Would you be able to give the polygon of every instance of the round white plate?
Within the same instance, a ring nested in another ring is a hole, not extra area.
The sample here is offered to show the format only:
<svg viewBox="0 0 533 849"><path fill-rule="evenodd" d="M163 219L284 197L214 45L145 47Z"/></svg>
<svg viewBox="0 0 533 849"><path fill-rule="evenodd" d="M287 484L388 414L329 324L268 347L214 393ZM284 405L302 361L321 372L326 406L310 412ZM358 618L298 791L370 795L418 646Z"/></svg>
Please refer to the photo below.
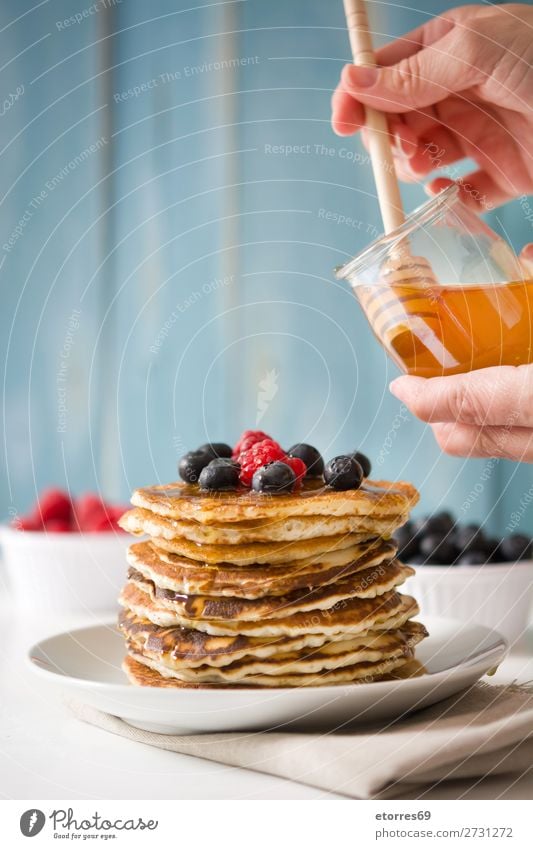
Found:
<svg viewBox="0 0 533 849"><path fill-rule="evenodd" d="M317 687L262 689L175 690L131 686L120 667L125 653L124 639L113 624L88 627L50 637L31 647L28 658L36 674L64 694L123 719L132 725L147 730L170 734L269 729L309 729L319 727L337 728L348 723L365 723L394 718L437 702L471 685L503 659L507 646L503 636L487 627L434 617L424 620L431 635L417 648L417 656L429 673L417 678L397 681Z"/></svg>

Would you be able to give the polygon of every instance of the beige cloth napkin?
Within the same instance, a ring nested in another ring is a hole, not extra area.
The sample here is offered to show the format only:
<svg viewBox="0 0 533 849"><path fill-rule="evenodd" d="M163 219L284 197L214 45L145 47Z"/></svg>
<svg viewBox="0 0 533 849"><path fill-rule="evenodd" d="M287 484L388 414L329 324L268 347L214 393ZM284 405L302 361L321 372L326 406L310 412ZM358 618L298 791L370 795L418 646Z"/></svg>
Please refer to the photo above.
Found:
<svg viewBox="0 0 533 849"><path fill-rule="evenodd" d="M529 685L496 686L479 682L468 690L391 725L320 733L270 732L243 732L183 736L158 734L137 729L118 718L72 700L68 704L73 713L80 719L133 741L234 766L260 771L355 798L402 797L406 792L422 791L430 785L451 779L479 777L504 773L523 773L533 765L533 688Z"/></svg>

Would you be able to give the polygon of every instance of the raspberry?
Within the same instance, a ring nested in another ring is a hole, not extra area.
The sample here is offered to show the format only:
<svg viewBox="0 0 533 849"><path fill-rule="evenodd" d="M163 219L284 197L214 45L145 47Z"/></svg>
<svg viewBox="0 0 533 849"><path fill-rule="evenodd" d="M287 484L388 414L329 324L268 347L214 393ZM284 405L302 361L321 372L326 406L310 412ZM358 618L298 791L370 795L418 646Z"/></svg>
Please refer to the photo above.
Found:
<svg viewBox="0 0 533 849"><path fill-rule="evenodd" d="M71 531L71 527L70 522L63 519L52 519L47 521L45 528L45 532L62 533L68 533Z"/></svg>
<svg viewBox="0 0 533 849"><path fill-rule="evenodd" d="M285 453L279 444L270 438L267 438L254 443L251 447L244 451L239 456L239 460L241 468L240 476L240 480L243 485L250 487L255 471L268 463L273 462L278 460L285 461Z"/></svg>
<svg viewBox="0 0 533 849"><path fill-rule="evenodd" d="M72 505L70 498L66 492L55 488L50 488L42 492L39 497L37 507L35 513L37 519L41 519L46 528L49 521L55 520L70 523Z"/></svg>
<svg viewBox="0 0 533 849"><path fill-rule="evenodd" d="M89 528L87 528L87 531L92 532L113 531L116 530L120 530L111 517L107 515L103 514L101 517L95 518L93 522Z"/></svg>
<svg viewBox="0 0 533 849"><path fill-rule="evenodd" d="M116 525L118 530L122 530L118 526L118 521L127 510L130 509L129 506L112 505L108 505L107 512L109 516Z"/></svg>
<svg viewBox="0 0 533 849"><path fill-rule="evenodd" d="M232 455L233 459L238 459L240 454L249 449L256 443L265 440L271 440L271 437L267 434L261 431L245 430L234 448Z"/></svg>
<svg viewBox="0 0 533 849"><path fill-rule="evenodd" d="M102 517L106 517L106 507L104 501L98 496L91 493L88 493L78 498L77 497L74 507L76 529L82 531L89 531L94 529L94 525L100 521Z"/></svg>
<svg viewBox="0 0 533 849"><path fill-rule="evenodd" d="M300 458L296 457L286 457L284 461L293 471L295 473L297 482L297 486L300 485L307 472L307 467L305 463Z"/></svg>
<svg viewBox="0 0 533 849"><path fill-rule="evenodd" d="M30 515L32 516L23 516L15 518L11 523L13 528L23 531L41 531L43 528L42 523L39 516Z"/></svg>

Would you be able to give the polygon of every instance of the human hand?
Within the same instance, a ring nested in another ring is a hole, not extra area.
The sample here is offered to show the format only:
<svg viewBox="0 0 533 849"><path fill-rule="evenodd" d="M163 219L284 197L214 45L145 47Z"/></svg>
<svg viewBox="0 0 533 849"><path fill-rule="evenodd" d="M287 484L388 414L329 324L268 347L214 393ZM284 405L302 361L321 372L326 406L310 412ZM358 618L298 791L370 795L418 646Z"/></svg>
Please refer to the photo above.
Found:
<svg viewBox="0 0 533 849"><path fill-rule="evenodd" d="M458 173L450 166L466 157L474 159L480 169L458 180L463 201L476 209L491 208L533 190L533 157L530 152L533 133L533 7L523 4L508 4L500 6L470 5L453 9L433 19L376 52L378 69L345 65L340 82L332 98L332 125L338 135L350 135L362 128L365 120L364 104L388 113L398 177L410 181L416 180L445 165L447 176L457 180ZM427 186L430 193L440 191L448 181L438 177Z"/></svg>
<svg viewBox="0 0 533 849"><path fill-rule="evenodd" d="M505 366L482 369L464 374L426 379L412 376L402 376L391 383L390 389L418 418L430 423L438 443L443 451L454 456L471 457L495 457L533 463L533 364L516 367Z"/></svg>

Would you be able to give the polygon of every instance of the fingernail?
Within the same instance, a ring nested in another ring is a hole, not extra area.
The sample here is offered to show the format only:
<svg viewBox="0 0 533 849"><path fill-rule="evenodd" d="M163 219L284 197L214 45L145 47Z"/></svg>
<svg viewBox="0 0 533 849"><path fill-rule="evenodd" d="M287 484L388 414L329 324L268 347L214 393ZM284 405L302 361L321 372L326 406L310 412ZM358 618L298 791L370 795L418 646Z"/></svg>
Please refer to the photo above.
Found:
<svg viewBox="0 0 533 849"><path fill-rule="evenodd" d="M389 384L389 389L391 393L401 400L405 400L408 395L415 396L419 393L426 380L423 378L412 376L403 376L395 379Z"/></svg>
<svg viewBox="0 0 533 849"><path fill-rule="evenodd" d="M400 135L395 133L393 137L393 144L394 152L400 155L401 157L409 159L414 152L414 146L401 137Z"/></svg>
<svg viewBox="0 0 533 849"><path fill-rule="evenodd" d="M363 88L372 87L378 80L379 69L375 67L365 66L359 66L353 65L350 70L350 80L357 88Z"/></svg>
<svg viewBox="0 0 533 849"><path fill-rule="evenodd" d="M389 385L389 391L398 398L398 391L400 388L401 378L395 378Z"/></svg>

